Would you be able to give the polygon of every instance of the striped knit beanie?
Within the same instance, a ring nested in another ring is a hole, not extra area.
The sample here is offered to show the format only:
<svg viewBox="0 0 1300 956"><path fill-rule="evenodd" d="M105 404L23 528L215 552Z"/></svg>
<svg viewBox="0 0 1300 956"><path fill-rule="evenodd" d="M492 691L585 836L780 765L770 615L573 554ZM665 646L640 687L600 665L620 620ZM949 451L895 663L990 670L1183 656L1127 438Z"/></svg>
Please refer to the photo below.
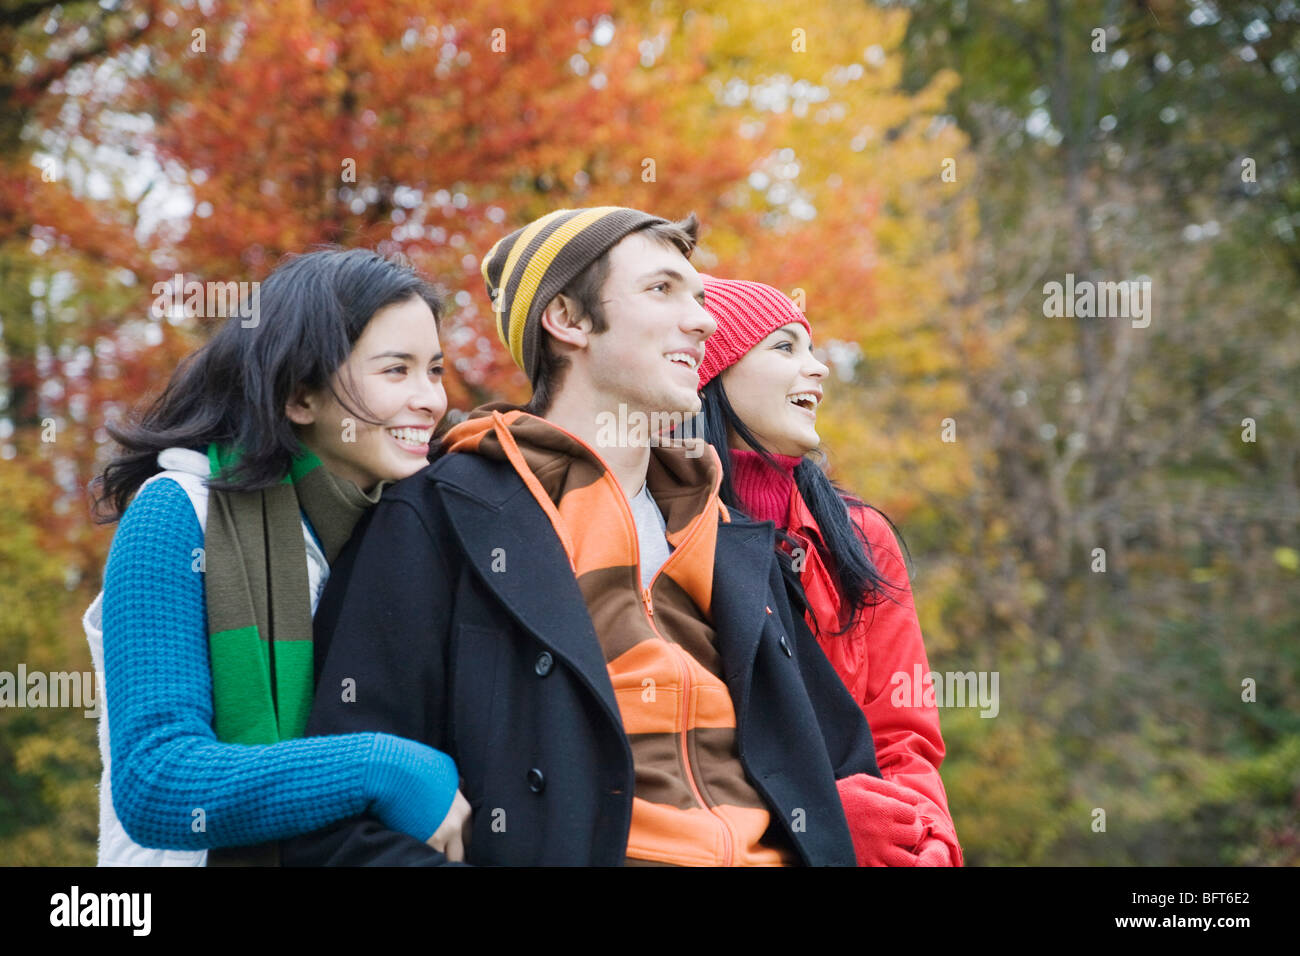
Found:
<svg viewBox="0 0 1300 956"><path fill-rule="evenodd" d="M712 379L739 360L762 339L784 325L794 322L802 324L811 338L812 332L809 322L791 299L773 287L753 281L716 278L702 274L705 293L705 307L717 322L717 331L707 339L705 357L698 370L701 389Z"/></svg>
<svg viewBox="0 0 1300 956"><path fill-rule="evenodd" d="M493 305L498 334L516 363L535 384L540 357L540 315L550 301L595 260L633 231L654 223L667 223L663 219L635 209L608 206L557 210L512 233L497 242L484 258L481 269Z"/></svg>

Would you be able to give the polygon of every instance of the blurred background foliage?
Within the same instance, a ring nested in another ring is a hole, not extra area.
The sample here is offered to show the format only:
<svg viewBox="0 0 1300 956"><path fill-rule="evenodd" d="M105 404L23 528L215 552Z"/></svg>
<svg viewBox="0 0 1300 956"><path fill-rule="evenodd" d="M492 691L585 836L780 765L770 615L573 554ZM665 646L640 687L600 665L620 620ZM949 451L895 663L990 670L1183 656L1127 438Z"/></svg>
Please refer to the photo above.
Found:
<svg viewBox="0 0 1300 956"><path fill-rule="evenodd" d="M154 282L260 280L282 255L325 242L403 251L447 289L450 419L489 398L525 399L528 388L492 332L477 259L503 234L556 207L619 204L703 220L700 271L765 281L803 299L831 373L821 429L833 476L882 508L904 531L932 669L999 672L999 715L945 707L945 782L968 864L1300 864L1299 334L1300 228L1296 110L1300 9L1295 2L790 2L636 3L542 0L524 10L505 2L185 2L0 0L0 671L91 669L78 618L98 589L112 528L91 523L85 486L111 452L103 423L129 413L212 330L212 318L151 315ZM94 724L77 709L0 709L0 864L94 863L98 766ZM1045 317L1043 285L1075 279L1152 282L1152 322Z"/></svg>

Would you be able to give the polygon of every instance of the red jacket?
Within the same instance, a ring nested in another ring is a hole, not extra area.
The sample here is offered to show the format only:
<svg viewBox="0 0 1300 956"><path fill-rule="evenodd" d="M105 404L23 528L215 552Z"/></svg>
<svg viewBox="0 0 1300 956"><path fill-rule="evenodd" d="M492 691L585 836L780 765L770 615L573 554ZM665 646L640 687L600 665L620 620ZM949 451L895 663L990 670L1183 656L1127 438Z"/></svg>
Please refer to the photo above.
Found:
<svg viewBox="0 0 1300 956"><path fill-rule="evenodd" d="M920 794L919 815L931 838L947 846L953 865L962 866L962 855L939 771L945 752L936 706L894 706L890 698L897 685L891 678L899 672L912 677L917 663L922 674L930 671L908 577L898 544L888 524L877 512L865 507L850 508L851 517L866 536L874 566L891 585L883 602L863 610L851 628L842 634L833 633L839 628L841 603L834 580L820 556L821 533L801 496L792 482L787 531L802 550L801 582L809 603L808 622L830 662L867 716L876 748L878 765L884 778Z"/></svg>

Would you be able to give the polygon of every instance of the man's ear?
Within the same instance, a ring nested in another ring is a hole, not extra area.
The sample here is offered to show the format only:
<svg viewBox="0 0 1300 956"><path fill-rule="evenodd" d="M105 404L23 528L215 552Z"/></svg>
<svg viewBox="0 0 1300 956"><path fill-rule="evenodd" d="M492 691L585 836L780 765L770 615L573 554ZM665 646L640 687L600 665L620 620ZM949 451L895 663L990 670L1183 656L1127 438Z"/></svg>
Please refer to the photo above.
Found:
<svg viewBox="0 0 1300 956"><path fill-rule="evenodd" d="M560 342L575 348L583 348L587 345L592 325L590 317L582 313L575 301L566 295L559 294L552 299L540 315L541 328Z"/></svg>
<svg viewBox="0 0 1300 956"><path fill-rule="evenodd" d="M295 424L304 426L313 424L316 416L316 410L311 393L304 386L299 386L291 396L285 407L285 413L289 420Z"/></svg>

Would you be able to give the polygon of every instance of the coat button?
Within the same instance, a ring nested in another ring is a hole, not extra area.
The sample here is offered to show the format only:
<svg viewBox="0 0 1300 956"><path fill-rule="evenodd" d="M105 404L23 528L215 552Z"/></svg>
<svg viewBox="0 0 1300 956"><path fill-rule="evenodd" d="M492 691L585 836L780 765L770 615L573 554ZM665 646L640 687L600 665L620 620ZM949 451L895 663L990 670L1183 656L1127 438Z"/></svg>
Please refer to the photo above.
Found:
<svg viewBox="0 0 1300 956"><path fill-rule="evenodd" d="M545 786L545 779L543 773L537 768L532 768L527 773L526 778L530 790L535 793L541 793Z"/></svg>
<svg viewBox="0 0 1300 956"><path fill-rule="evenodd" d="M786 636L782 634L779 642L782 649L788 657L792 657L792 650Z"/></svg>
<svg viewBox="0 0 1300 956"><path fill-rule="evenodd" d="M535 672L540 677L544 677L549 674L553 666L553 660L552 655L548 652L543 651L537 658L535 664Z"/></svg>

